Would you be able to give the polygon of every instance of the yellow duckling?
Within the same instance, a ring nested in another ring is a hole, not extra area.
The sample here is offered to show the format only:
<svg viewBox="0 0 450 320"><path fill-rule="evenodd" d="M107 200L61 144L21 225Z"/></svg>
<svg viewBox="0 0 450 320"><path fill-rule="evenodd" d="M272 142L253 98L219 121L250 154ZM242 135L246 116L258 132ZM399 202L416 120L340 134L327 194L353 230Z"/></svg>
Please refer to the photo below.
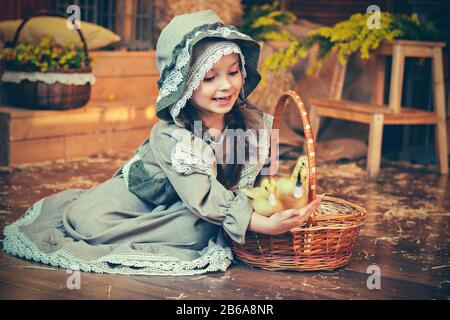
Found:
<svg viewBox="0 0 450 320"><path fill-rule="evenodd" d="M298 209L304 207L308 202L309 175L308 168L308 160L307 156L301 155L298 159L297 163L290 178L281 178L277 179L277 191L276 196L282 203L285 209L294 208Z"/></svg>
<svg viewBox="0 0 450 320"><path fill-rule="evenodd" d="M242 192L250 198L253 199L254 210L260 214L265 216L269 216L276 212L283 210L283 206L281 202L276 198L276 190L277 184L275 180L270 178L264 178L261 182L260 186L255 188L249 189L242 189Z"/></svg>

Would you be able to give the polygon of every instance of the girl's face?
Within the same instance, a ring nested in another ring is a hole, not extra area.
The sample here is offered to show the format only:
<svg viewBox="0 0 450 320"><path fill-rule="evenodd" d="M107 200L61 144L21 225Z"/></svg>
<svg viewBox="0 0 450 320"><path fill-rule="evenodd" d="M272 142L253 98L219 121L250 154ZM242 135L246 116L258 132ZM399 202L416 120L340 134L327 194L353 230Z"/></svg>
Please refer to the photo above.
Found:
<svg viewBox="0 0 450 320"><path fill-rule="evenodd" d="M234 53L229 55L225 55L212 67L211 71L207 72L203 80L196 91L192 95L191 101L196 108L202 121L212 117L222 116L222 117L232 109L234 104L243 85L243 79L240 67L240 58L238 54Z"/></svg>

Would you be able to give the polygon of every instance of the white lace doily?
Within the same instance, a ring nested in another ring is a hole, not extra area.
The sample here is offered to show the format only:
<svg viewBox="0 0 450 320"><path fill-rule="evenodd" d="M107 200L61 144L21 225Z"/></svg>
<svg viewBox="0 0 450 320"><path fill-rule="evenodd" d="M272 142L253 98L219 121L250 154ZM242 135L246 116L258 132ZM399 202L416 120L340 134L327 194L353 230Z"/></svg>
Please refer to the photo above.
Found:
<svg viewBox="0 0 450 320"><path fill-rule="evenodd" d="M84 85L88 83L94 85L96 81L95 76L91 73L53 73L31 72L27 72L5 71L2 77L1 81L11 83L19 83L24 80L27 80L33 82L40 81L44 82L48 84L53 84L57 82L62 84L71 85Z"/></svg>

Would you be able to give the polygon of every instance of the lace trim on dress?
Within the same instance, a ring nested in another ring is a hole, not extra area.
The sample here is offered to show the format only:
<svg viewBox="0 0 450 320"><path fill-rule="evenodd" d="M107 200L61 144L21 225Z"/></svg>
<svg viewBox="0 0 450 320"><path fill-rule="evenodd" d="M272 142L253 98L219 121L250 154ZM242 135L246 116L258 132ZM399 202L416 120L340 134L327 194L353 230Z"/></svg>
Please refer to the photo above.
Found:
<svg viewBox="0 0 450 320"><path fill-rule="evenodd" d="M266 160L269 156L270 152L271 131L273 123L274 117L266 113L263 113L263 130L260 131L259 142L258 140L260 151L259 156L260 156L259 160L257 164L247 164L241 174L241 178L239 183L237 189L252 188L258 175L263 167Z"/></svg>
<svg viewBox="0 0 450 320"><path fill-rule="evenodd" d="M237 189L249 188L253 187L256 177L257 177L259 165L254 164L251 164L247 165L243 171L242 171L240 180Z"/></svg>
<svg viewBox="0 0 450 320"><path fill-rule="evenodd" d="M11 83L19 83L24 80L29 80L27 81L34 82L41 81L50 84L59 83L69 85L84 85L88 83L94 85L96 81L95 76L91 73L52 73L30 72L21 72L5 71L2 77L1 81Z"/></svg>
<svg viewBox="0 0 450 320"><path fill-rule="evenodd" d="M163 98L168 96L174 92L176 92L178 87L183 81L183 74L180 70L184 67L189 63L190 59L190 54L189 49L191 41L195 39L200 35L205 33L209 35L209 36L228 37L232 34L237 35L243 38L249 38L248 36L237 31L231 29L225 26L221 26L215 30L199 31L192 35L192 37L186 41L185 45L181 52L178 54L175 66L173 70L171 70L169 74L161 86L157 100L157 104Z"/></svg>
<svg viewBox="0 0 450 320"><path fill-rule="evenodd" d="M140 156L137 152L131 159L127 161L127 163L123 166L122 171L122 175L123 173L124 180L128 188L129 182L129 172L132 164L137 161L142 159L141 158Z"/></svg>
<svg viewBox="0 0 450 320"><path fill-rule="evenodd" d="M263 158L264 161L269 157L270 151L271 136L274 117L269 114L265 113L264 112L263 117L264 135L262 143L261 141L262 147L262 151L264 159Z"/></svg>
<svg viewBox="0 0 450 320"><path fill-rule="evenodd" d="M217 176L217 171L215 155L211 147L205 144L203 140L190 134L187 134L182 136L175 146L171 154L172 166L177 172L187 175L192 173L196 169L211 176Z"/></svg>
<svg viewBox="0 0 450 320"><path fill-rule="evenodd" d="M54 252L48 254L37 248L24 233L19 230L19 227L33 223L40 214L42 209L43 198L40 201L36 203L19 219L15 222L5 227L4 232L5 237L3 241L3 251L12 255L61 268L90 272L120 274L145 275L193 275L219 271L226 271L233 258L230 248L224 248L210 240L207 251L204 255L199 258L192 261L186 261L165 255L159 254L142 253L128 254L110 254L93 261L87 261L73 255L64 249L60 249Z"/></svg>

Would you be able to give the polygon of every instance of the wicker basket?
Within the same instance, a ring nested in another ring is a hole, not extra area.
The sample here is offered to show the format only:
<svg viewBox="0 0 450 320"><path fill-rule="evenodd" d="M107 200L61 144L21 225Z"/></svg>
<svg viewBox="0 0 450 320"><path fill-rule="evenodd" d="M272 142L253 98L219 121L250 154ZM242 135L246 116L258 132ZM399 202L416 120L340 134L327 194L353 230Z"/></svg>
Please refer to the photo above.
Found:
<svg viewBox="0 0 450 320"><path fill-rule="evenodd" d="M238 259L249 265L269 270L295 270L299 271L330 270L338 268L347 264L352 254L352 249L364 220L367 214L365 209L353 203L330 196L326 196L322 199L320 208L315 212L304 226L300 226L280 235L272 236L250 232L246 236L245 244L239 244L232 241L232 251ZM305 147L309 164L309 201L315 200L316 196L315 144L307 111L299 95L293 91L289 91L280 97L277 104L274 117L273 129L280 129L281 115L286 106L288 97L293 99L300 113L305 133ZM276 164L276 153L272 145L271 152L271 167Z"/></svg>
<svg viewBox="0 0 450 320"><path fill-rule="evenodd" d="M65 84L57 82L50 84L40 80L36 81L23 80L19 83L7 82L3 82L9 102L14 106L35 109L54 109L52 110L77 108L86 105L90 98L91 90L91 85L89 82L83 85ZM23 20L23 21L17 29L10 47L16 47L21 31L24 26L31 18L39 16L51 16L66 17L58 13L46 11L40 11ZM52 73L64 73L69 74L92 73L90 66L82 69L74 69L59 71L52 71ZM86 41L80 29L76 29L82 41L86 58L89 54ZM18 70L11 70L5 69L9 71L20 71Z"/></svg>

